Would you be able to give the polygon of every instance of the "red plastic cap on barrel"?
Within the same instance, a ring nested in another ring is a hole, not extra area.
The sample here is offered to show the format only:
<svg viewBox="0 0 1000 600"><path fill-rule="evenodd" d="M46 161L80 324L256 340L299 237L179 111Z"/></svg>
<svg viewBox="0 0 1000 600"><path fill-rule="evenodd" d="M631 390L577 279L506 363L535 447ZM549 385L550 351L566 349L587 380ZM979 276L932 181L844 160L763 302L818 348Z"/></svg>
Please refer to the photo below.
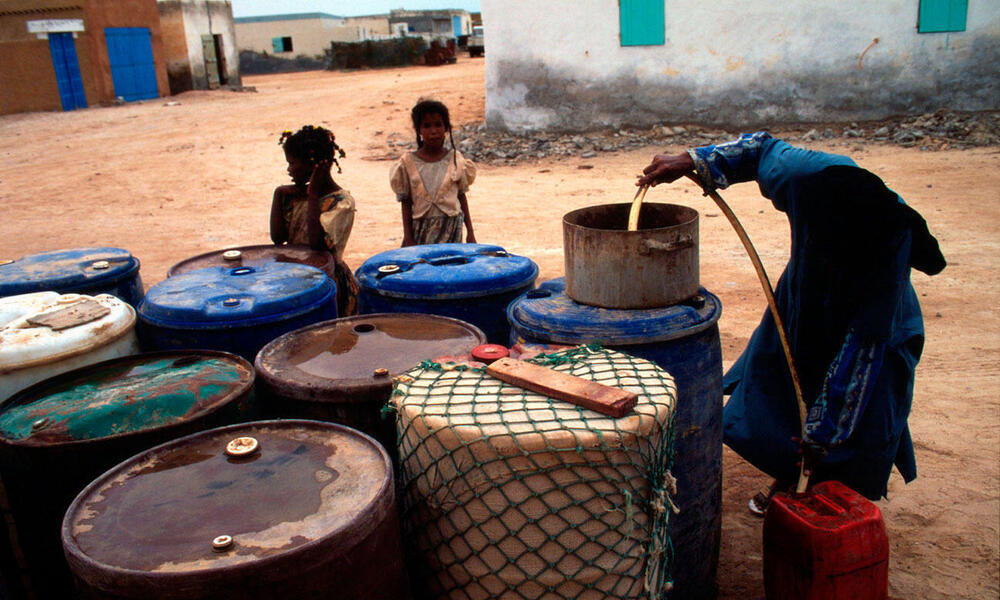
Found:
<svg viewBox="0 0 1000 600"><path fill-rule="evenodd" d="M496 344L482 344L472 349L471 354L474 359L484 363L489 364L495 361L509 356L509 349L503 346Z"/></svg>

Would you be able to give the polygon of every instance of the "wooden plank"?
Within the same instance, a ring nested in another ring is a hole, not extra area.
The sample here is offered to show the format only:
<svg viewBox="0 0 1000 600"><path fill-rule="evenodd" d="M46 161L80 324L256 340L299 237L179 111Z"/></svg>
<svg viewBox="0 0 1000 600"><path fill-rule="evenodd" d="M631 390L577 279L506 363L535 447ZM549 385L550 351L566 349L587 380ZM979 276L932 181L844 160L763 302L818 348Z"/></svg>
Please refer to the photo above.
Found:
<svg viewBox="0 0 1000 600"><path fill-rule="evenodd" d="M72 305L28 318L27 322L32 325L49 327L54 330L62 330L93 321L103 317L111 312L109 308L92 299L85 299Z"/></svg>
<svg viewBox="0 0 1000 600"><path fill-rule="evenodd" d="M486 373L507 383L551 397L569 402L615 418L623 416L632 410L637 403L638 397L636 393L560 372L535 364L511 358L502 358L487 366Z"/></svg>

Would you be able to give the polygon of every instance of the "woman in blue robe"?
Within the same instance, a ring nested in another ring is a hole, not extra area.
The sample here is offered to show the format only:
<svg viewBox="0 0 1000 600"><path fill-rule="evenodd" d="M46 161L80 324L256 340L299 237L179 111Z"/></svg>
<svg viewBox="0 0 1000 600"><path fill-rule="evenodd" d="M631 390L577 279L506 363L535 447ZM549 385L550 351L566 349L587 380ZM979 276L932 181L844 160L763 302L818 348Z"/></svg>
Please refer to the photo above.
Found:
<svg viewBox="0 0 1000 600"><path fill-rule="evenodd" d="M775 288L775 296L787 333L808 410L804 431L799 419L796 396L771 313L765 312L746 349L724 377L724 392L731 395L724 409L724 442L742 457L786 487L795 483L803 448L813 467L812 481L839 480L872 500L886 496L889 475L894 463L907 483L916 477L915 457L907 421L912 401L914 372L923 347L924 333L919 303L910 281L910 267L932 275L941 271L946 263L923 219L876 176L860 168L849 157L797 148L760 131L727 143L691 149L680 155L657 155L639 180L638 185L671 182L694 171L706 189L721 189L736 183L756 180L763 195L788 217L792 233L790 259Z"/></svg>

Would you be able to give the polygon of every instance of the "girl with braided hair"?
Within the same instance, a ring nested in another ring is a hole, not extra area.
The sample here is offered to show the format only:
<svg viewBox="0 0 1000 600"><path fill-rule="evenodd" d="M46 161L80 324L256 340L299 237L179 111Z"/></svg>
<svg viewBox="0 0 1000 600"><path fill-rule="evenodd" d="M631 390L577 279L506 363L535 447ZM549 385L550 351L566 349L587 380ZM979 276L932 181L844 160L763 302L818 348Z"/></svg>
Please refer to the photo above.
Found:
<svg viewBox="0 0 1000 600"><path fill-rule="evenodd" d="M270 217L270 233L273 244L303 244L317 250L327 250L333 254L336 267L335 279L337 286L338 316L356 315L358 286L349 267L343 261L343 252L353 226L355 203L349 192L341 187L332 179L331 169L334 164L342 172L337 158L345 158L345 152L336 144L334 134L325 128L306 125L296 132L284 131L278 142L283 148L288 166L286 170L294 183L277 187L274 192Z"/></svg>
<svg viewBox="0 0 1000 600"><path fill-rule="evenodd" d="M466 230L466 242L476 242L466 194L476 175L476 164L462 156L455 148L452 138L450 150L445 147L445 133L451 138L451 125L447 108L443 103L433 100L420 100L411 111L411 118L416 133L418 148L415 152L406 152L390 171L390 185L401 204L403 232L403 246L422 244L462 242L463 223Z"/></svg>

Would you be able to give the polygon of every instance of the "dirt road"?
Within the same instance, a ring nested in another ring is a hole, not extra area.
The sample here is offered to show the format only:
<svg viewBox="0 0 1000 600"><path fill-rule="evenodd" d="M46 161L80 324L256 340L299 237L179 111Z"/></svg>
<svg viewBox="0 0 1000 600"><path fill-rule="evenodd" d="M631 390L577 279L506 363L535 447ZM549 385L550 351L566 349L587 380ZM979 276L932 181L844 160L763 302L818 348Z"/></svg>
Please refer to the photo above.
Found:
<svg viewBox="0 0 1000 600"><path fill-rule="evenodd" d="M400 212L387 184L389 162L379 159L399 152L390 142L412 140L407 111L419 97L433 95L451 106L455 125L484 119L483 59L463 59L457 65L346 73L320 72L244 78L258 93L192 92L155 101L72 112L0 116L0 207L0 259L53 249L99 245L125 247L142 260L142 276L147 287L163 279L169 266L192 255L235 245L268 243L268 212L273 187L286 182L284 158L277 142L281 131L309 123L330 127L348 154L338 180L356 198L359 210L345 259L355 268L373 254L400 245ZM932 152L850 142L836 139L810 147L851 154L860 164L878 174L927 218L950 263L937 277L912 274L926 318L927 344L918 371L911 423L920 477L908 487L894 474L888 500L879 503L888 524L891 547L890 595L896 599L997 598L1000 591L1000 288L1000 147ZM634 177L660 147L587 158L548 159L505 167L483 166L469 196L479 242L500 244L539 263L542 280L563 275L561 215L578 207L632 199ZM724 301L720 325L727 367L745 345L766 304L739 242L718 210L687 182L652 190L646 200L686 204L701 211L701 282ZM748 515L745 502L766 478L727 450L725 455L723 537L719 578L722 599L762 597L760 520ZM755 184L740 184L724 192L776 278L787 257L789 236L786 219L761 198Z"/></svg>

